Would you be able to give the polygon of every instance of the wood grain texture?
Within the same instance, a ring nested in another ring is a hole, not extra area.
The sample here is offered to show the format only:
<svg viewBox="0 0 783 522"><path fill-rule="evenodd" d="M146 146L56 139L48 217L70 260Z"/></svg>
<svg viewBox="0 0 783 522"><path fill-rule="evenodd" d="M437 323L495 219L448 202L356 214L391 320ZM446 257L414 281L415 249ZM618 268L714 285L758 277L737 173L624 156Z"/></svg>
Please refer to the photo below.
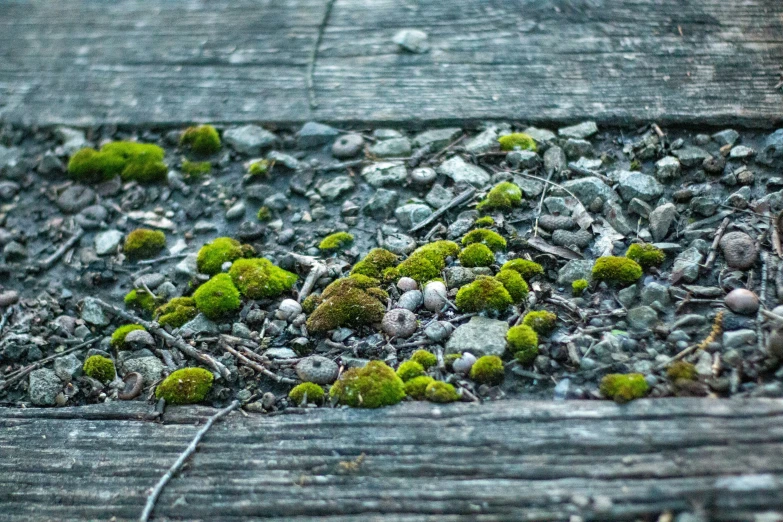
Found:
<svg viewBox="0 0 783 522"><path fill-rule="evenodd" d="M783 400L735 400L659 399L619 406L606 402L551 402L507 401L477 405L464 404L441 406L415 402L376 411L322 410L270 417L234 414L211 429L187 469L167 486L155 512L156 520L231 520L268 518L294 520L565 520L576 513L588 520L625 520L672 511L704 509L710 520L752 520L755 513L783 509L783 458ZM185 447L211 410L193 407L168 409L163 423L151 422L150 405L136 403L72 409L0 410L0 520L68 519L133 520L141 512L146 492ZM345 465L363 454L363 461L352 471Z"/></svg>
<svg viewBox="0 0 783 522"><path fill-rule="evenodd" d="M0 120L41 124L178 124L189 121L295 123L312 119L337 123L445 123L499 119L557 123L589 118L604 123L720 124L766 126L783 122L783 93L775 88L783 61L783 4L777 0L474 0L336 0L324 28L313 73L315 109L309 108L307 86L308 63L324 18L327 0L127 0L119 3L106 0L8 0L0 3ZM430 52L418 55L400 53L391 39L400 28L419 28L429 33Z"/></svg>

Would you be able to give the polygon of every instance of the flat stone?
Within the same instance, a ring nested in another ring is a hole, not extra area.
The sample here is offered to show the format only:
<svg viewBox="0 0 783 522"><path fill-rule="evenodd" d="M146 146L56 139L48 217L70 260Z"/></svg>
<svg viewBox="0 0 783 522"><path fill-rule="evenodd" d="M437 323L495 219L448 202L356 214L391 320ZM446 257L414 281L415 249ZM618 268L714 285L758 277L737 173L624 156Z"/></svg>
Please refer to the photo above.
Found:
<svg viewBox="0 0 783 522"><path fill-rule="evenodd" d="M175 267L176 273L183 275L187 277L191 277L195 276L198 272L197 267L197 254L190 254L181 260Z"/></svg>
<svg viewBox="0 0 783 522"><path fill-rule="evenodd" d="M616 175L619 185L617 189L624 201L629 201L634 198L638 198L644 201L648 201L660 197L663 193L663 187L654 177L635 171L619 171Z"/></svg>
<svg viewBox="0 0 783 522"><path fill-rule="evenodd" d="M404 29L397 32L392 41L402 49L408 52L419 54L426 52L429 48L427 33L416 29Z"/></svg>
<svg viewBox="0 0 783 522"><path fill-rule="evenodd" d="M736 143L739 138L739 133L732 129L726 129L716 133L712 135L712 139L717 142L721 146L725 146L727 145L732 146Z"/></svg>
<svg viewBox="0 0 783 522"><path fill-rule="evenodd" d="M533 127L529 127L525 129L522 132L530 136L537 142L541 144L544 144L552 141L556 138L556 134L550 130Z"/></svg>
<svg viewBox="0 0 783 522"><path fill-rule="evenodd" d="M396 191L381 188L376 191L363 208L363 212L369 215L378 217L379 216L384 218L388 217L394 212L399 196Z"/></svg>
<svg viewBox="0 0 783 522"><path fill-rule="evenodd" d="M81 149L88 146L89 144L86 139L84 132L80 130L66 127L60 127L56 129L55 134L62 144L58 149L58 153L62 151L62 155L69 156Z"/></svg>
<svg viewBox="0 0 783 522"><path fill-rule="evenodd" d="M81 376L83 365L76 355L72 353L59 357L54 360L54 370L56 374L60 379L62 381L66 383L72 381L74 377Z"/></svg>
<svg viewBox="0 0 783 522"><path fill-rule="evenodd" d="M557 284L566 286L571 285L575 280L582 279L590 280L594 263L594 260L569 260L558 272Z"/></svg>
<svg viewBox="0 0 783 522"><path fill-rule="evenodd" d="M408 235L400 233L392 233L394 234L389 234L384 237L383 246L386 249L398 255L404 255L409 253L416 249L417 245L416 240L412 237Z"/></svg>
<svg viewBox="0 0 783 522"><path fill-rule="evenodd" d="M69 187L57 198L56 203L57 207L65 213L76 213L89 206L94 202L96 196L94 191L91 188L76 184Z"/></svg>
<svg viewBox="0 0 783 522"><path fill-rule="evenodd" d="M638 307L633 308L628 311L626 319L631 329L641 331L646 331L651 329L658 321L657 312L651 307L643 305Z"/></svg>
<svg viewBox="0 0 783 522"><path fill-rule="evenodd" d="M459 288L475 280L476 276L471 268L455 266L456 267L447 267L444 272L445 274L445 280L448 288Z"/></svg>
<svg viewBox="0 0 783 522"><path fill-rule="evenodd" d="M20 185L18 183L11 181L0 181L0 200L5 201L9 201L13 199L20 189Z"/></svg>
<svg viewBox="0 0 783 522"><path fill-rule="evenodd" d="M670 303L670 299L668 287L656 282L650 282L644 286L641 292L641 301L643 305L649 305L656 301L662 305L666 306Z"/></svg>
<svg viewBox="0 0 783 522"><path fill-rule="evenodd" d="M124 360L123 367L126 373L135 372L141 374L144 385L150 385L157 381L161 378L164 366L160 360L154 356L146 356Z"/></svg>
<svg viewBox="0 0 783 522"><path fill-rule="evenodd" d="M117 252L118 247L124 236L119 230L112 229L97 233L94 239L94 243L96 254L100 256L115 253Z"/></svg>
<svg viewBox="0 0 783 522"><path fill-rule="evenodd" d="M245 125L238 127L232 127L224 131L223 136L223 140L230 146L239 153L251 155L260 153L262 149L271 146L277 139L275 135L259 126L255 125Z"/></svg>
<svg viewBox="0 0 783 522"><path fill-rule="evenodd" d="M469 153L477 154L491 151L495 149L499 148L497 127L491 127L486 129L465 143L465 148Z"/></svg>
<svg viewBox="0 0 783 522"><path fill-rule="evenodd" d="M585 177L563 182L562 186L573 194L581 203L587 207L598 197L605 201L619 199L616 193L600 179L596 177ZM552 188L552 192L564 196L568 194L556 188Z"/></svg>
<svg viewBox="0 0 783 522"><path fill-rule="evenodd" d="M566 138L583 139L590 137L598 132L598 128L596 123L592 121L587 121L574 125L558 129L558 134L562 137Z"/></svg>
<svg viewBox="0 0 783 522"><path fill-rule="evenodd" d="M692 167L699 166L707 159L713 157L706 150L693 146L688 146L674 151L673 153L679 160L681 164L687 167Z"/></svg>
<svg viewBox="0 0 783 522"><path fill-rule="evenodd" d="M446 345L446 353L458 353L469 352L478 357L489 355L502 356L506 349L506 336L509 326L507 322L474 315L469 322L456 328Z"/></svg>
<svg viewBox="0 0 783 522"><path fill-rule="evenodd" d="M757 343L757 334L755 330L747 329L740 329L742 330L728 331L723 333L723 338L722 338L724 350L737 349L749 346L755 346Z"/></svg>
<svg viewBox="0 0 783 522"><path fill-rule="evenodd" d="M246 208L245 204L242 200L236 203L226 211L226 220L230 220L229 221L241 219L245 216Z"/></svg>
<svg viewBox="0 0 783 522"><path fill-rule="evenodd" d="M327 200L334 200L344 193L350 191L354 188L355 184L351 177L344 175L340 175L334 177L322 184L318 188L318 193Z"/></svg>
<svg viewBox="0 0 783 522"><path fill-rule="evenodd" d="M364 147L364 140L362 136L358 134L346 134L336 139L332 147L332 154L335 158L342 159L347 159L355 157L361 152Z"/></svg>
<svg viewBox="0 0 783 522"><path fill-rule="evenodd" d="M593 156L593 146L588 140L569 138L563 146L563 150L568 158L579 159L580 157Z"/></svg>
<svg viewBox="0 0 783 522"><path fill-rule="evenodd" d="M480 167L467 163L459 156L455 156L440 165L436 170L440 174L444 175L452 179L456 183L465 183L470 184L477 188L481 188L488 184L490 180L490 175Z"/></svg>
<svg viewBox="0 0 783 522"><path fill-rule="evenodd" d="M751 157L756 153L754 149L750 147L742 145L739 145L732 148L729 154L729 158L734 159L747 159Z"/></svg>
<svg viewBox="0 0 783 522"><path fill-rule="evenodd" d="M379 141L369 148L369 152L373 155L380 158L397 157L397 158L410 156L412 149L410 139L403 137L387 140Z"/></svg>
<svg viewBox="0 0 783 522"><path fill-rule="evenodd" d="M683 281L687 283L695 282L698 277L700 265L704 260L704 256L694 247L690 247L678 255L674 262L672 270L672 274L680 273Z"/></svg>
<svg viewBox="0 0 783 522"><path fill-rule="evenodd" d="M31 401L34 405L41 406L50 406L54 405L58 394L62 391L63 383L54 370L46 368L41 368L30 373L28 391Z"/></svg>
<svg viewBox="0 0 783 522"><path fill-rule="evenodd" d="M432 209L427 205L416 203L410 203L397 208L395 211L395 216L402 227L408 229L432 215Z"/></svg>
<svg viewBox="0 0 783 522"><path fill-rule="evenodd" d="M209 319L200 312L196 317L182 326L179 330L181 335L190 336L201 333L218 333L219 329L217 324Z"/></svg>
<svg viewBox="0 0 783 522"><path fill-rule="evenodd" d="M110 322L104 313L103 308L98 304L96 299L92 297L85 297L83 301L80 317L89 324L97 326L106 326Z"/></svg>
<svg viewBox="0 0 783 522"><path fill-rule="evenodd" d="M563 172L567 166L567 158L565 152L559 146L554 145L546 150L543 157L544 169L548 174L553 173Z"/></svg>
<svg viewBox="0 0 783 522"><path fill-rule="evenodd" d="M663 240L666 236L671 226L675 219L677 214L675 205L672 203L667 203L657 207L649 214L650 231L654 240L659 241Z"/></svg>
<svg viewBox="0 0 783 522"><path fill-rule="evenodd" d="M292 349L283 347L277 348L271 348L265 351L263 354L272 359L293 359L299 357Z"/></svg>
<svg viewBox="0 0 783 522"><path fill-rule="evenodd" d="M539 166L542 161L541 157L535 152L528 150L515 150L507 153L506 160L513 169L533 169Z"/></svg>
<svg viewBox="0 0 783 522"><path fill-rule="evenodd" d="M422 167L414 169L411 173L410 176L412 182L421 185L427 185L435 181L437 174L435 170L429 167Z"/></svg>
<svg viewBox="0 0 783 522"><path fill-rule="evenodd" d="M378 188L388 184L401 184L407 177L407 170L403 163L397 162L381 162L369 165L363 169L361 175L371 186Z"/></svg>
<svg viewBox="0 0 783 522"><path fill-rule="evenodd" d="M339 134L338 130L330 126L315 122L307 122L302 127L297 134L297 143L300 148L313 148L331 143Z"/></svg>
<svg viewBox="0 0 783 522"><path fill-rule="evenodd" d="M436 152L450 144L453 141L459 137L462 132L462 128L444 128L442 129L428 130L416 135L413 140L414 147L422 147L428 145L430 145L432 152Z"/></svg>
<svg viewBox="0 0 783 522"><path fill-rule="evenodd" d="M681 175L681 167L680 162L675 156L666 156L656 162L655 167L656 177L662 181L668 181L677 178Z"/></svg>

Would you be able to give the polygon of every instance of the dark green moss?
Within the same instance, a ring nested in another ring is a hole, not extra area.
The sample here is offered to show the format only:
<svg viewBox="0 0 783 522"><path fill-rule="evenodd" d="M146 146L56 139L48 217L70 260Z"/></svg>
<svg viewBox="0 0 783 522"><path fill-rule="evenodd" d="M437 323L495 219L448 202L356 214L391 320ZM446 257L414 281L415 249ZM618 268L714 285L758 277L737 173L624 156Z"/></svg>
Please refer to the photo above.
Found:
<svg viewBox="0 0 783 522"><path fill-rule="evenodd" d="M128 333L135 330L145 330L144 326L137 324L128 324L119 327L113 331L110 342L110 346L116 350L121 350L126 348L124 341Z"/></svg>
<svg viewBox="0 0 783 522"><path fill-rule="evenodd" d="M397 370L397 374L404 383L416 377L419 377L425 375L425 371L423 366L419 363L412 360L408 360L401 363Z"/></svg>
<svg viewBox="0 0 783 522"><path fill-rule="evenodd" d="M115 377L116 373L114 364L111 359L98 355L93 355L86 359L83 366L83 370L86 375L103 383L111 382Z"/></svg>
<svg viewBox="0 0 783 522"><path fill-rule="evenodd" d="M495 386L501 384L504 379L504 373L505 371L502 360L496 356L481 356L472 366L470 372L470 378L479 384L485 384L491 386Z"/></svg>
<svg viewBox="0 0 783 522"><path fill-rule="evenodd" d="M143 259L153 257L161 251L165 247L166 239L165 234L161 231L142 228L134 230L128 234L124 242L123 251L129 259Z"/></svg>
<svg viewBox="0 0 783 522"><path fill-rule="evenodd" d="M600 386L601 393L606 397L614 400L619 403L624 403L645 396L648 391L649 386L642 374L636 373L630 374L610 374L603 377Z"/></svg>
<svg viewBox="0 0 783 522"><path fill-rule="evenodd" d="M365 257L354 265L350 274L362 274L379 280L383 278L383 271L393 266L398 262L398 257L388 250L381 248L375 248L368 253Z"/></svg>
<svg viewBox="0 0 783 522"><path fill-rule="evenodd" d="M202 368L184 368L171 373L156 389L155 395L158 400L162 398L169 404L192 404L200 402L206 397L212 387L214 377L212 373Z"/></svg>
<svg viewBox="0 0 783 522"><path fill-rule="evenodd" d="M307 328L310 333L322 333L343 326L354 328L380 322L385 314L387 294L377 287L368 287L369 282L350 277L338 280L329 285L321 295L321 302L307 319ZM365 278L374 281L370 278Z"/></svg>
<svg viewBox="0 0 783 522"><path fill-rule="evenodd" d="M227 237L220 237L204 245L199 251L197 257L197 267L199 272L210 275L214 275L221 272L222 265L227 262L232 262L240 258L245 257L245 252L238 240Z"/></svg>
<svg viewBox="0 0 783 522"><path fill-rule="evenodd" d="M380 361L371 361L363 368L352 368L345 372L338 381L333 384L330 390L330 397L338 403L352 407L375 408L397 404L405 397L404 383L390 367Z"/></svg>
<svg viewBox="0 0 783 522"><path fill-rule="evenodd" d="M86 183L96 183L108 180L118 175L125 181L152 182L162 181L166 176L168 170L163 160L166 151L155 145L120 141L106 144L98 151L91 148L82 149L72 156L68 165L68 170L71 176L79 181Z"/></svg>
<svg viewBox="0 0 783 522"><path fill-rule="evenodd" d="M206 156L214 154L220 150L221 146L221 141L217 131L212 125L202 125L198 126L190 127L184 131L180 139L180 145L187 147L195 154L202 156Z"/></svg>
<svg viewBox="0 0 783 522"><path fill-rule="evenodd" d="M460 264L465 267L481 267L490 266L495 260L493 252L485 245L480 243L474 243L469 245L460 252L459 257Z"/></svg>
<svg viewBox="0 0 783 522"><path fill-rule="evenodd" d="M672 363L667 369L667 375L669 379L675 382L679 380L686 380L691 381L697 379L697 372L694 364L679 360Z"/></svg>
<svg viewBox="0 0 783 522"><path fill-rule="evenodd" d="M326 237L319 243L318 248L323 251L334 251L346 248L352 244L354 240L354 236L352 234L345 232L336 232Z"/></svg>
<svg viewBox="0 0 783 522"><path fill-rule="evenodd" d="M545 310L538 311L532 311L525 315L523 320L523 324L528 326L534 330L537 334L545 336L550 334L556 327L557 316L555 313Z"/></svg>
<svg viewBox="0 0 783 522"><path fill-rule="evenodd" d="M513 270L519 273L526 282L530 282L531 279L537 276L541 276L545 273L542 265L533 261L521 258L513 259L503 264L500 270Z"/></svg>
<svg viewBox="0 0 783 522"><path fill-rule="evenodd" d="M415 400L423 400L425 397L425 392L429 384L436 380L429 376L418 376L404 383L404 390L407 396Z"/></svg>
<svg viewBox="0 0 783 522"><path fill-rule="evenodd" d="M127 307L132 308L146 312L152 313L159 304L160 300L157 296L150 294L145 290L141 289L132 289L124 298L124 302Z"/></svg>
<svg viewBox="0 0 783 522"><path fill-rule="evenodd" d="M516 149L523 150L537 151L537 147L534 139L530 136L524 133L513 133L500 137L498 140L501 150L506 151L511 151Z"/></svg>
<svg viewBox="0 0 783 522"><path fill-rule="evenodd" d="M460 397L453 385L442 381L434 381L429 383L425 390L425 397L427 401L435 403L449 403L459 401Z"/></svg>
<svg viewBox="0 0 783 522"><path fill-rule="evenodd" d="M417 350L411 355L410 360L419 363L425 370L431 368L437 364L437 356L429 351L423 350Z"/></svg>
<svg viewBox="0 0 783 522"><path fill-rule="evenodd" d="M187 178L192 178L197 179L205 176L211 173L212 166L209 161L195 162L184 159L182 162L181 169Z"/></svg>
<svg viewBox="0 0 783 522"><path fill-rule="evenodd" d="M298 279L296 275L276 266L270 261L264 258L253 258L251 259L239 259L234 262L229 270L229 274L235 285L244 296L250 299L274 298L291 289Z"/></svg>
<svg viewBox="0 0 783 522"><path fill-rule="evenodd" d="M309 315L320 305L323 300L320 294L309 294L304 300L301 304L304 312Z"/></svg>
<svg viewBox="0 0 783 522"><path fill-rule="evenodd" d="M529 293L529 288L526 282L517 271L505 269L507 270L502 270L494 277L506 288L514 303L521 303Z"/></svg>
<svg viewBox="0 0 783 522"><path fill-rule="evenodd" d="M493 210L508 210L521 205L522 197L521 189L516 185L510 182L501 182L491 189L484 200L479 203L476 208L480 211Z"/></svg>
<svg viewBox="0 0 783 522"><path fill-rule="evenodd" d="M462 239L462 244L465 246L476 243L480 243L485 245L494 252L506 249L506 240L496 232L486 229L476 229L467 233Z"/></svg>
<svg viewBox="0 0 783 522"><path fill-rule="evenodd" d="M493 218L489 216L484 216L479 218L474 222L474 226L478 228L488 228L494 226L495 222Z"/></svg>
<svg viewBox="0 0 783 522"><path fill-rule="evenodd" d="M625 257L605 256L597 259L592 270L592 278L598 281L603 281L611 285L626 286L633 284L641 278L643 272L641 266L631 259Z"/></svg>
<svg viewBox="0 0 783 522"><path fill-rule="evenodd" d="M225 317L239 309L241 304L240 293L234 284L231 277L227 274L223 273L214 276L196 289L193 295L198 310L211 319L219 319Z"/></svg>
<svg viewBox="0 0 783 522"><path fill-rule="evenodd" d="M514 326L509 329L506 335L506 339L508 343L509 350L521 364L527 365L533 362L538 354L538 335L531 327L523 324L523 325Z"/></svg>
<svg viewBox="0 0 783 522"><path fill-rule="evenodd" d="M473 282L466 285L459 289L456 298L456 305L461 312L471 312L492 311L501 312L511 305L513 301L510 295L501 282L492 277L486 276L478 276Z"/></svg>
<svg viewBox="0 0 783 522"><path fill-rule="evenodd" d="M308 404L322 405L324 401L325 393L322 387L317 384L310 382L304 382L294 387L289 393L288 397L290 402L295 406L302 406Z"/></svg>
<svg viewBox="0 0 783 522"><path fill-rule="evenodd" d="M662 265L666 257L664 252L660 249L651 244L647 244L633 243L628 249L626 253L626 257L634 261L640 265L643 270L648 270L653 267L658 267Z"/></svg>
<svg viewBox="0 0 783 522"><path fill-rule="evenodd" d="M178 328L195 318L198 313L198 310L194 299L190 297L176 297L156 309L154 315L158 323L162 326L169 326L172 328Z"/></svg>

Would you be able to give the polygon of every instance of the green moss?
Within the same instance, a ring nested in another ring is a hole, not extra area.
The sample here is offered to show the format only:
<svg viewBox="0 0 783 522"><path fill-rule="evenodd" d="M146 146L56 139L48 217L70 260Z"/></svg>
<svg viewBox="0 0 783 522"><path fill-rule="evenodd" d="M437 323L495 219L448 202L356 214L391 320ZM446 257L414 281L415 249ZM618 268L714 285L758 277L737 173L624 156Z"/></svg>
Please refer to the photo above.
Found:
<svg viewBox="0 0 783 522"><path fill-rule="evenodd" d="M185 159L181 163L181 169L187 178L200 178L211 173L212 166L209 161L195 162Z"/></svg>
<svg viewBox="0 0 783 522"><path fill-rule="evenodd" d="M180 145L187 147L195 154L205 156L214 154L220 150L221 146L221 141L217 131L212 125L202 125L190 127L184 131L180 139Z"/></svg>
<svg viewBox="0 0 783 522"><path fill-rule="evenodd" d="M581 296L588 287L589 285L588 281L584 279L579 279L572 282L572 294L575 296Z"/></svg>
<svg viewBox="0 0 783 522"><path fill-rule="evenodd" d="M425 392L429 384L436 381L431 376L418 376L404 383L404 390L407 396L415 400L423 400L425 397Z"/></svg>
<svg viewBox="0 0 783 522"><path fill-rule="evenodd" d="M486 384L490 386L495 386L501 384L504 379L504 373L505 371L502 360L496 356L481 356L472 366L470 372L470 378L480 384Z"/></svg>
<svg viewBox="0 0 783 522"><path fill-rule="evenodd" d="M71 176L79 181L87 183L96 183L108 180L120 174L124 181L155 182L165 179L168 170L163 160L166 151L156 145L120 141L106 144L98 151L91 148L82 149L74 154L69 161L68 170Z"/></svg>
<svg viewBox="0 0 783 522"><path fill-rule="evenodd" d="M641 171L642 169L642 165L640 161L636 159L634 159L630 164L629 170L632 171Z"/></svg>
<svg viewBox="0 0 783 522"><path fill-rule="evenodd" d="M493 218L489 216L484 216L479 218L474 222L474 226L478 228L488 228L494 226L495 222Z"/></svg>
<svg viewBox="0 0 783 522"><path fill-rule="evenodd" d="M270 161L266 160L260 160L250 164L248 168L248 175L255 177L266 177L268 176L271 165Z"/></svg>
<svg viewBox="0 0 783 522"><path fill-rule="evenodd" d="M229 274L234 284L245 297L252 299L274 298L291 289L298 279L297 275L280 268L265 258L254 258L250 259L239 259L234 262L229 270Z"/></svg>
<svg viewBox="0 0 783 522"><path fill-rule="evenodd" d="M682 380L695 380L697 377L697 372L694 364L679 360L671 364L667 369L667 375L669 379L673 381Z"/></svg>
<svg viewBox="0 0 783 522"><path fill-rule="evenodd" d="M125 349L126 347L124 342L125 338L130 331L141 330L145 330L144 326L137 324L128 324L119 327L115 329L111 336L110 345L113 348L117 350Z"/></svg>
<svg viewBox="0 0 783 522"><path fill-rule="evenodd" d="M354 242L354 237L352 234L345 232L336 232L326 237L319 243L318 248L323 251L333 251L346 248Z"/></svg>
<svg viewBox="0 0 783 522"><path fill-rule="evenodd" d="M459 289L456 298L456 305L461 312L469 312L494 311L500 312L504 310L513 303L512 298L501 282L492 277L486 276L478 276L475 280Z"/></svg>
<svg viewBox="0 0 783 522"><path fill-rule="evenodd" d="M653 267L658 267L662 265L666 257L664 252L660 249L651 244L643 244L635 243L630 245L625 255L629 259L633 260L641 266L643 270L648 270Z"/></svg>
<svg viewBox="0 0 783 522"><path fill-rule="evenodd" d="M151 313L159 304L159 299L157 296L150 294L145 290L141 289L132 289L124 298L124 302L127 307L132 308Z"/></svg>
<svg viewBox="0 0 783 522"><path fill-rule="evenodd" d="M408 360L401 363L398 368L396 373L404 383L408 381L416 377L425 375L425 371L423 366L417 362L412 360Z"/></svg>
<svg viewBox="0 0 783 522"><path fill-rule="evenodd" d="M163 398L169 404L194 404L202 401L211 390L214 378L213 374L205 368L184 368L171 373L156 389L155 396L159 399Z"/></svg>
<svg viewBox="0 0 783 522"><path fill-rule="evenodd" d="M156 309L154 315L158 323L162 326L169 326L177 329L197 316L198 310L194 299L190 297L176 297Z"/></svg>
<svg viewBox="0 0 783 522"><path fill-rule="evenodd" d="M592 278L598 281L603 281L609 284L623 286L627 286L636 282L642 275L642 269L640 265L631 259L625 257L607 256L597 258L592 271Z"/></svg>
<svg viewBox="0 0 783 522"><path fill-rule="evenodd" d="M506 240L496 232L486 229L476 229L467 233L462 239L462 244L465 246L476 243L480 243L485 245L494 252L506 249Z"/></svg>
<svg viewBox="0 0 783 522"><path fill-rule="evenodd" d="M355 328L380 322L385 314L387 294L377 287L367 287L368 282L364 282L354 277L339 279L329 285L321 295L321 302L307 319L307 329L313 333L322 333L343 326Z"/></svg>
<svg viewBox="0 0 783 522"><path fill-rule="evenodd" d="M320 305L323 300L322 296L319 294L309 294L304 300L301 304L304 312L309 315Z"/></svg>
<svg viewBox="0 0 783 522"><path fill-rule="evenodd" d="M272 216L271 210L267 206L263 206L258 209L257 216L256 216L259 221L268 221Z"/></svg>
<svg viewBox="0 0 783 522"><path fill-rule="evenodd" d="M394 266L397 262L398 258L394 253L382 248L375 248L368 253L365 257L354 265L350 274L360 274L377 279L382 279L384 271L389 268Z"/></svg>
<svg viewBox="0 0 783 522"><path fill-rule="evenodd" d="M294 387L289 393L288 398L293 405L298 406L309 403L318 405L323 404L325 393L322 387L317 384L310 382L304 382Z"/></svg>
<svg viewBox="0 0 783 522"><path fill-rule="evenodd" d="M123 248L124 253L131 259L143 259L152 257L159 253L165 246L166 238L163 232L155 230L141 228L134 230L128 234L125 240Z"/></svg>
<svg viewBox="0 0 783 522"><path fill-rule="evenodd" d="M493 252L485 245L480 243L474 243L469 245L460 252L459 257L460 264L465 267L481 267L490 266L495 260Z"/></svg>
<svg viewBox="0 0 783 522"><path fill-rule="evenodd" d="M453 385L442 381L435 381L428 384L425 390L425 397L427 401L435 403L449 403L459 401L460 397Z"/></svg>
<svg viewBox="0 0 783 522"><path fill-rule="evenodd" d="M460 248L458 244L452 241L446 240L439 240L434 242L423 245L415 250L414 253L421 253L433 260L438 259L445 261L446 257L453 257L459 254Z"/></svg>
<svg viewBox="0 0 783 522"><path fill-rule="evenodd" d="M500 270L513 270L519 273L525 281L529 282L533 278L536 276L541 276L545 273L542 265L533 261L521 258L513 259L503 264Z"/></svg>
<svg viewBox="0 0 783 522"><path fill-rule="evenodd" d="M107 383L111 381L115 378L116 373L114 364L112 360L100 355L93 355L86 359L83 366L83 370L86 375L103 383Z"/></svg>
<svg viewBox="0 0 783 522"><path fill-rule="evenodd" d="M521 364L527 365L533 362L538 354L538 334L530 327L525 324L511 327L506 334L506 338L510 351Z"/></svg>
<svg viewBox="0 0 783 522"><path fill-rule="evenodd" d="M226 274L217 274L196 289L193 295L197 308L201 312L207 317L214 320L224 317L239 309L241 304L240 293L234 284L230 275Z"/></svg>
<svg viewBox="0 0 783 522"><path fill-rule="evenodd" d="M421 246L412 252L408 258L397 266L394 272L395 278L404 277L410 277L417 281L421 285L431 280L438 278L446 263L446 258L456 256L460 250L458 245L452 241L442 240ZM388 275L385 270L384 277Z"/></svg>
<svg viewBox="0 0 783 522"><path fill-rule="evenodd" d="M510 182L501 182L491 189L484 200L479 203L476 208L480 211L489 210L507 210L521 205L522 197L521 189L516 185Z"/></svg>
<svg viewBox="0 0 783 522"><path fill-rule="evenodd" d="M397 404L405 397L404 383L390 367L380 361L370 361L364 368L352 368L345 372L340 379L333 384L330 390L330 395L336 402L352 407L375 408Z"/></svg>
<svg viewBox="0 0 783 522"><path fill-rule="evenodd" d="M220 237L204 245L199 251L197 257L197 267L199 272L210 275L214 275L221 272L222 265L226 262L232 262L240 258L245 256L242 246L237 240L227 237Z"/></svg>
<svg viewBox="0 0 783 522"><path fill-rule="evenodd" d="M506 151L511 151L517 149L524 150L537 151L537 147L534 139L530 136L524 133L513 133L500 137L498 140L501 150Z"/></svg>
<svg viewBox="0 0 783 522"><path fill-rule="evenodd" d="M506 289L514 303L521 303L529 293L529 288L526 282L517 271L505 269L507 270L501 270L495 277Z"/></svg>
<svg viewBox="0 0 783 522"><path fill-rule="evenodd" d="M603 377L600 386L601 393L606 397L614 400L619 403L624 403L644 396L648 392L649 386L642 374L636 373L630 374L610 374Z"/></svg>
<svg viewBox="0 0 783 522"><path fill-rule="evenodd" d="M431 368L437 364L437 356L429 351L423 350L418 350L411 355L410 360L419 363L425 370Z"/></svg>
<svg viewBox="0 0 783 522"><path fill-rule="evenodd" d="M526 325L533 329L537 334L545 336L552 332L556 326L557 316L555 313L545 310L541 310L539 311L531 311L523 318L523 325Z"/></svg>

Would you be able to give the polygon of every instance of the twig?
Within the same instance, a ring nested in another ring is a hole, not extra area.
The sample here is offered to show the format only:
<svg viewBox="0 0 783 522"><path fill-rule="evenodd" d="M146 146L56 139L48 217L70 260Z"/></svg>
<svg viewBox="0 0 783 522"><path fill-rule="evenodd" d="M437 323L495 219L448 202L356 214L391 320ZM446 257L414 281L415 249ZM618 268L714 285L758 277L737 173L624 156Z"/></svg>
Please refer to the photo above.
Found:
<svg viewBox="0 0 783 522"><path fill-rule="evenodd" d="M165 256L160 257L155 259L151 259L139 261L135 264L140 265L152 265L169 260L181 258L186 257L191 254L182 252L184 253L173 254Z"/></svg>
<svg viewBox="0 0 783 522"><path fill-rule="evenodd" d="M434 161L436 160L448 151L461 142L467 137L467 134L462 134L461 136L449 144L432 157L429 161Z"/></svg>
<svg viewBox="0 0 783 522"><path fill-rule="evenodd" d="M245 365L270 378L278 382L288 384L297 384L298 381L278 375L256 362L251 360L247 357L232 347L227 343L221 343L221 347L236 357L241 362Z"/></svg>
<svg viewBox="0 0 783 522"><path fill-rule="evenodd" d="M11 305L13 306L9 306L2 316L2 319L0 319L0 333L1 335L5 327L12 314L13 314L15 310L15 306Z"/></svg>
<svg viewBox="0 0 783 522"><path fill-rule="evenodd" d="M310 109L316 109L318 105L316 98L314 84L314 74L319 48L322 41L325 30L328 23L331 11L336 0L327 0L323 17L318 29L317 36L308 62L307 75L307 87Z"/></svg>
<svg viewBox="0 0 783 522"><path fill-rule="evenodd" d="M562 190L571 196L578 201L579 201L575 194L561 185L541 177L532 175L525 172L517 171L504 171L501 169L495 169L499 172L508 172L532 179L540 181L558 188Z"/></svg>
<svg viewBox="0 0 783 522"><path fill-rule="evenodd" d="M717 249L720 242L730 221L729 217L725 217L722 222L718 228L715 233L714 239L709 251L707 259L703 267L708 270L711 268L717 256Z"/></svg>
<svg viewBox="0 0 783 522"><path fill-rule="evenodd" d="M452 208L463 204L472 198L476 191L475 187L469 187L464 191L434 212L428 217L415 225L409 229L409 232L414 232L426 227L438 219L442 215Z"/></svg>
<svg viewBox="0 0 783 522"><path fill-rule="evenodd" d="M535 223L534 230L534 236L538 236L538 228L539 220L543 207L543 203L546 195L547 189L549 185L548 184L551 180L554 170L548 173L547 182L544 186L536 213Z"/></svg>
<svg viewBox="0 0 783 522"><path fill-rule="evenodd" d="M309 295L318 279L327 273L327 267L322 263L315 261L311 266L310 271L298 295L298 302L302 303L305 298Z"/></svg>
<svg viewBox="0 0 783 522"><path fill-rule="evenodd" d="M99 338L96 337L71 348L47 357L16 371L3 376L4 380L0 380L0 391L17 382L37 368L39 368L48 362L60 357L84 348L96 342Z"/></svg>
<svg viewBox="0 0 783 522"><path fill-rule="evenodd" d="M147 522L155 506L157 500L167 484L181 468L185 462L196 450L198 443L216 421L227 415L232 411L239 407L240 402L236 400L224 409L219 410L216 414L209 418L205 424L197 433L189 445L176 461L161 478L149 494L145 507L139 519L140 522Z"/></svg>
<svg viewBox="0 0 783 522"><path fill-rule="evenodd" d="M317 167L315 170L317 172L327 172L332 171L343 170L347 169L351 167L356 167L361 165L367 160L362 159L355 160L333 163Z"/></svg>
<svg viewBox="0 0 783 522"><path fill-rule="evenodd" d="M71 238L62 245L51 255L39 263L38 267L43 270L47 270L57 262L61 256L79 242L84 233L82 229L77 230Z"/></svg>

